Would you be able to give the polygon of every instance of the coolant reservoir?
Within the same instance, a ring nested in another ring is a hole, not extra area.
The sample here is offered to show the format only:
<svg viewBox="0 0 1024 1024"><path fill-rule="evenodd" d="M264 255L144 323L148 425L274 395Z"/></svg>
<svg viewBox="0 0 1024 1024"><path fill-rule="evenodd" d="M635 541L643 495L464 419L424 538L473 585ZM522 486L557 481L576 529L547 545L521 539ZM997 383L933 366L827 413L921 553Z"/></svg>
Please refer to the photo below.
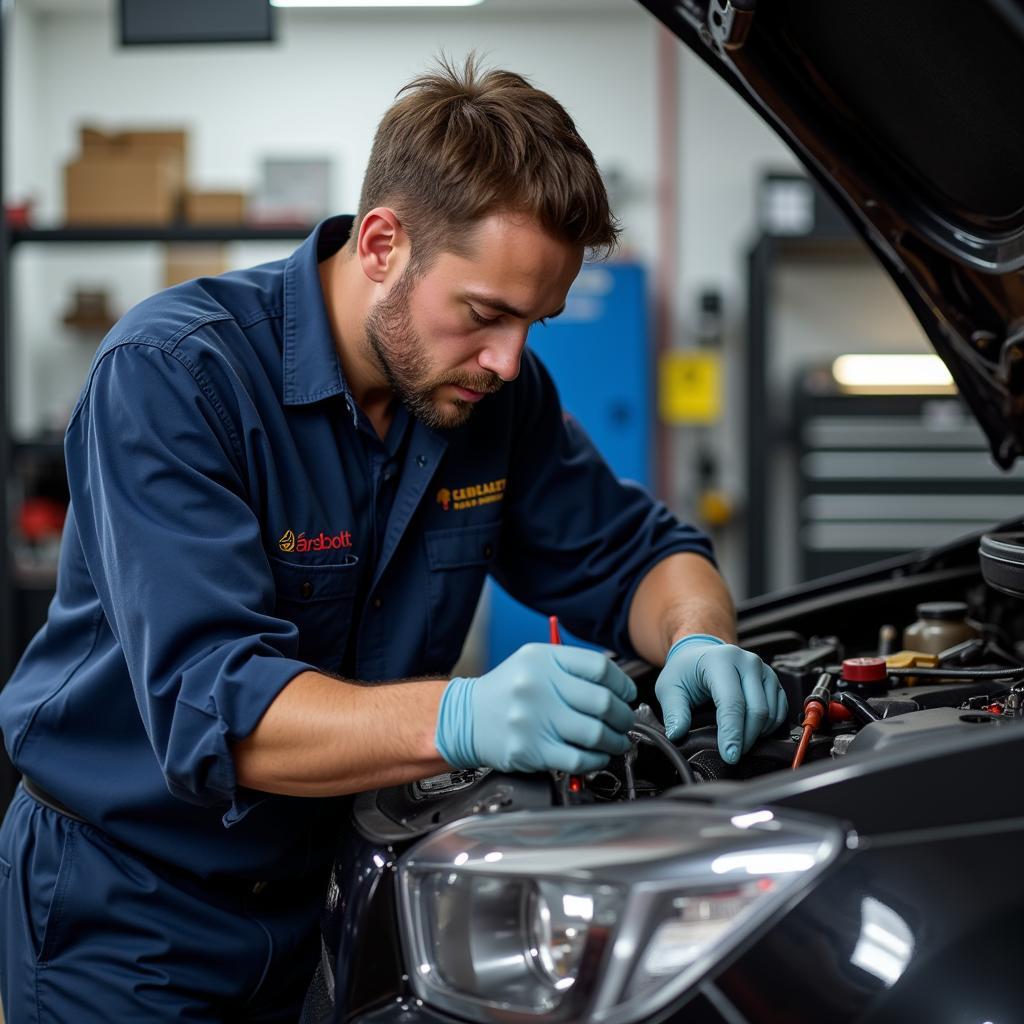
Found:
<svg viewBox="0 0 1024 1024"><path fill-rule="evenodd" d="M966 621L968 608L964 602L930 602L919 604L916 609L918 619L903 631L903 645L905 649L937 654L957 644L979 636L978 631Z"/></svg>

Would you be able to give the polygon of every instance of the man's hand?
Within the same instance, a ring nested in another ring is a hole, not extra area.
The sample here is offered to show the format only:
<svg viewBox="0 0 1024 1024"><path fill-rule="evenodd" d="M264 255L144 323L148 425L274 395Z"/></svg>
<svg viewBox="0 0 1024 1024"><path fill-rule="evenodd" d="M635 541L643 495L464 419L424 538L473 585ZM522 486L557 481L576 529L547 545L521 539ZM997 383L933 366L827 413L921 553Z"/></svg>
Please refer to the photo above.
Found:
<svg viewBox="0 0 1024 1024"><path fill-rule="evenodd" d="M613 663L599 652L563 645L527 644L482 678L454 678L443 693L437 720L435 743L440 755L455 768L471 768L485 765L504 771L532 771L555 769L571 772L591 771L604 767L612 754L624 754L631 746L626 734L636 718L628 703L636 699L636 685Z"/></svg>
<svg viewBox="0 0 1024 1024"><path fill-rule="evenodd" d="M727 763L736 763L762 733L772 732L784 722L789 704L774 671L753 654L710 635L694 634L683 638L672 646L655 687L656 694L662 706L667 734L674 741L682 738L690 728L692 708L711 698L717 709L719 753Z"/></svg>

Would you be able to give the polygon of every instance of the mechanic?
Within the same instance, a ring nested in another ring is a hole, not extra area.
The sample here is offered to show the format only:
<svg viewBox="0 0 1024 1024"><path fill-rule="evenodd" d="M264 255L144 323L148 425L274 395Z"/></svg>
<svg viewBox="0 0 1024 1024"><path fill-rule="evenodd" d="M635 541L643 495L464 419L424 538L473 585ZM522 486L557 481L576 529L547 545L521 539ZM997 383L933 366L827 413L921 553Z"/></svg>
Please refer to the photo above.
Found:
<svg viewBox="0 0 1024 1024"><path fill-rule="evenodd" d="M130 310L102 342L68 426L65 449L71 500L50 616L0 696L0 723L11 759L25 777L0 830L0 988L9 1021L295 1020L319 954L318 913L347 795L426 777L452 767L589 771L628 749L635 686L614 663L594 650L532 643L480 678L450 678L488 571L514 595L594 642L665 665L656 687L672 737L684 734L694 705L716 701L722 754L730 762L785 717L785 698L772 671L735 645L734 610L705 538L635 486L618 482L577 424L563 413L550 376L525 346L530 325L559 314L586 253L610 253L618 233L594 159L562 106L512 72L480 70L471 58L462 69L445 64L407 86L379 124L356 217L330 217L286 260L170 288Z"/></svg>

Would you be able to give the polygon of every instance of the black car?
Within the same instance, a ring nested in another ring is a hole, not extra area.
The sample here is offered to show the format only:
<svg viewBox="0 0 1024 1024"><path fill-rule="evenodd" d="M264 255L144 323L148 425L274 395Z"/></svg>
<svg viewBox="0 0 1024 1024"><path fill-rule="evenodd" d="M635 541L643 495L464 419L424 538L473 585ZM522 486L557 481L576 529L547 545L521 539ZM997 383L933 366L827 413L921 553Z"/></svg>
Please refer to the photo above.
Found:
<svg viewBox="0 0 1024 1024"><path fill-rule="evenodd" d="M1024 525L1013 521L977 537L749 602L740 609L740 642L774 666L790 698L791 721L731 767L718 758L713 720L705 717L677 747L668 742L650 706L640 709L634 751L591 775L506 776L487 771L453 773L355 798L354 827L336 866L324 919L324 959L305 1008L304 1020L378 1022L683 1022L912 1021L1003 1024L1024 1019L1024 996L1015 972L1024 955L1024 795ZM847 216L907 299L990 441L993 459L1008 469L1024 445L1024 12L1022 0L640 0L769 121ZM653 706L654 668L631 663L642 699ZM924 653L900 652L899 629L909 624Z"/></svg>

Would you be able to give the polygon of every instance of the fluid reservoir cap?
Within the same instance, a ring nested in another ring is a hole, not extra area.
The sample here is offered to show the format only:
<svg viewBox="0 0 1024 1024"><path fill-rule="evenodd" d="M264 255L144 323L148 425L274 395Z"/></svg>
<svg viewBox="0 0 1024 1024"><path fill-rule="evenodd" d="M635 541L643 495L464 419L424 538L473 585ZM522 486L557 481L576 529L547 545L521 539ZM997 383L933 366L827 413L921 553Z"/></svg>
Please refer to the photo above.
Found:
<svg viewBox="0 0 1024 1024"><path fill-rule="evenodd" d="M918 618L931 621L961 621L965 619L968 613L967 603L951 601L949 602L928 602L917 605L916 611Z"/></svg>
<svg viewBox="0 0 1024 1024"><path fill-rule="evenodd" d="M857 658L845 659L842 664L842 679L848 682L873 684L886 682L888 677L887 663L884 658L876 657Z"/></svg>

